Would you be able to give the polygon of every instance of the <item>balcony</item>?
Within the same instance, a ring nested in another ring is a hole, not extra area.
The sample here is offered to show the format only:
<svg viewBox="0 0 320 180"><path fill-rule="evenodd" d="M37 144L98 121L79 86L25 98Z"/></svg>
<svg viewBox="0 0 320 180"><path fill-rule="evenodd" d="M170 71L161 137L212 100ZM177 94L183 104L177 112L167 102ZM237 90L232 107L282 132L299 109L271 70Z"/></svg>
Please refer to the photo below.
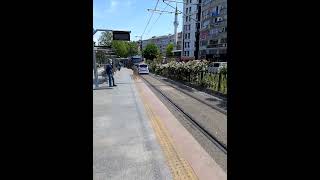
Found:
<svg viewBox="0 0 320 180"><path fill-rule="evenodd" d="M212 12L211 15L211 17L217 17L221 15L216 12Z"/></svg>
<svg viewBox="0 0 320 180"><path fill-rule="evenodd" d="M207 45L207 48L217 48L218 46L218 44L211 44Z"/></svg>
<svg viewBox="0 0 320 180"><path fill-rule="evenodd" d="M227 54L227 48L222 48L224 49L219 49L219 54Z"/></svg>
<svg viewBox="0 0 320 180"><path fill-rule="evenodd" d="M220 43L222 44L218 44L219 49L220 48L227 47L227 43Z"/></svg>

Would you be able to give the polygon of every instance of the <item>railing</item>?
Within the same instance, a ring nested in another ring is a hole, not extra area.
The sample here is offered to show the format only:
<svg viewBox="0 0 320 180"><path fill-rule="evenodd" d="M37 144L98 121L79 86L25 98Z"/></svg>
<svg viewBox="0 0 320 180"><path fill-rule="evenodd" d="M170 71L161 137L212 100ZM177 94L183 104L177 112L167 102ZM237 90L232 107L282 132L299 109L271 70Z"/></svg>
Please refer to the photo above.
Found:
<svg viewBox="0 0 320 180"><path fill-rule="evenodd" d="M155 69L149 68L150 72L157 74L158 74L167 78L178 81L190 86L208 89L212 91L220 93L226 95L227 93L227 74L219 73L210 73L206 71L196 72L198 73L187 72L181 73L167 70L160 72L162 73L157 73L153 70Z"/></svg>
<svg viewBox="0 0 320 180"><path fill-rule="evenodd" d="M207 48L214 48L218 47L218 44L211 44L207 45Z"/></svg>

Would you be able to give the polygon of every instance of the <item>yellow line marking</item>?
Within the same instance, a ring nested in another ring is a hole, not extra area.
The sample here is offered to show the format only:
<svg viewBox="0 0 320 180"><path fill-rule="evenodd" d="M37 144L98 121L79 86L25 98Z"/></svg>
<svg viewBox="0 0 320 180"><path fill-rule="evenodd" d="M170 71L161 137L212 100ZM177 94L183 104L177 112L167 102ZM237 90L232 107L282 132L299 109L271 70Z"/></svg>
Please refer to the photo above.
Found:
<svg viewBox="0 0 320 180"><path fill-rule="evenodd" d="M198 179L192 168L188 162L182 157L180 153L177 152L174 146L173 141L169 135L167 130L164 126L160 119L151 109L141 88L139 88L137 84L136 86L140 95L148 116L151 121L151 123L159 143L160 143L161 148L165 155L167 163L169 167L174 180L198 180Z"/></svg>

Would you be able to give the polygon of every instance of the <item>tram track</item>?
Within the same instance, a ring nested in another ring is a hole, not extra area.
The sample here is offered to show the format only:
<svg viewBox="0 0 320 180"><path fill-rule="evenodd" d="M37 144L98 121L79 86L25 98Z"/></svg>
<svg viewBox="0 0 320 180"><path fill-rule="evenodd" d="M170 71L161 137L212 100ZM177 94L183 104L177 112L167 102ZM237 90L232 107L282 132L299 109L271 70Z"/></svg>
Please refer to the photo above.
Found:
<svg viewBox="0 0 320 180"><path fill-rule="evenodd" d="M157 87L152 83L143 75L142 74L141 78L146 84L157 92L174 107L178 111L195 127L219 149L226 155L227 155L227 144L218 139L213 133L208 131L208 129L203 127L204 126L199 123L199 120L197 120L188 112L177 103L171 98L163 92L162 91L161 89ZM201 103L205 106L207 106L211 108L213 108L213 107L208 105L208 104L203 102L191 95L187 93L185 93L178 89L172 86L171 87L191 98ZM148 77L153 78L161 82L161 81L151 76Z"/></svg>

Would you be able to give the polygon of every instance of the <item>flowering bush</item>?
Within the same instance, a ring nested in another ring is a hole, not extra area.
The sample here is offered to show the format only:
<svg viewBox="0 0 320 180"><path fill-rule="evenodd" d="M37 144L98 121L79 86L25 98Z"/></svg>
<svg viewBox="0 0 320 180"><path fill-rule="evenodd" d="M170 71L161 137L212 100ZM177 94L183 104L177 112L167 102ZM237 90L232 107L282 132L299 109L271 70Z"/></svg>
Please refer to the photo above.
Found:
<svg viewBox="0 0 320 180"><path fill-rule="evenodd" d="M181 57L181 61L186 62L193 60L195 59L193 57L183 56Z"/></svg>
<svg viewBox="0 0 320 180"><path fill-rule="evenodd" d="M175 74L180 73L197 73L205 71L207 71L208 65L208 61L204 60L191 60L193 61L184 62L180 62L172 61L166 64L157 64L155 68L155 69L162 70L164 69L169 71L170 72ZM151 64L151 68L153 68L154 65Z"/></svg>
<svg viewBox="0 0 320 180"><path fill-rule="evenodd" d="M218 74L214 74L204 73L202 72L207 72L209 62L205 60L190 60L192 61L185 62L181 61L181 62L172 61L166 64L162 64L154 62L150 62L150 67L155 74L158 74L169 78L174 79L185 81L187 81L191 83L195 83L203 87L208 87L213 89L217 89L217 91L220 91L226 94L226 80L227 68L225 67L220 70L221 74L225 78L220 82L224 85L219 85L223 88L217 88L218 86L219 76Z"/></svg>
<svg viewBox="0 0 320 180"><path fill-rule="evenodd" d="M225 76L227 73L227 66L226 68L225 66L221 68L219 72L220 73L224 74Z"/></svg>
<svg viewBox="0 0 320 180"><path fill-rule="evenodd" d="M172 61L168 62L170 63L164 64L159 64L153 65L155 64L150 64L151 69L154 69L154 72L157 74L176 79L181 79L179 80L186 78L186 76L190 76L192 74L196 74L207 71L208 65L208 61L204 60L194 60L186 62L180 61L182 62Z"/></svg>

